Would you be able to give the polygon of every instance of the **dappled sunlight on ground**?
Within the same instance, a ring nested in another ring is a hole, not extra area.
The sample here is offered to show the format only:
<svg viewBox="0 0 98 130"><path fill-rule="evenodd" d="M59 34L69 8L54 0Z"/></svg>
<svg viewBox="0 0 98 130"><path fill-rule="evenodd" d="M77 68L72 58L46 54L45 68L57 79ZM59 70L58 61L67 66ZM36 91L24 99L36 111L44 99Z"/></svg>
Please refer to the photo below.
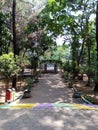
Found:
<svg viewBox="0 0 98 130"><path fill-rule="evenodd" d="M7 110L1 110L0 112L0 116L3 112L3 116L1 116L0 117L0 130L35 130L97 130L98 128L98 121L97 116L98 118L98 112L93 110L92 111L76 110L68 110L60 108L56 108L58 109L46 109L39 111L40 110L25 109Z"/></svg>
<svg viewBox="0 0 98 130"><path fill-rule="evenodd" d="M31 93L32 97L31 98L23 99L19 102L22 103L53 103L57 102L62 103L60 102L71 103L79 103L83 102L79 99L73 99L72 97L73 93L72 89L67 87L66 85L62 80L59 74L51 74L47 73L49 74L44 74L40 77L39 82L34 85L35 87L32 88L32 92Z"/></svg>

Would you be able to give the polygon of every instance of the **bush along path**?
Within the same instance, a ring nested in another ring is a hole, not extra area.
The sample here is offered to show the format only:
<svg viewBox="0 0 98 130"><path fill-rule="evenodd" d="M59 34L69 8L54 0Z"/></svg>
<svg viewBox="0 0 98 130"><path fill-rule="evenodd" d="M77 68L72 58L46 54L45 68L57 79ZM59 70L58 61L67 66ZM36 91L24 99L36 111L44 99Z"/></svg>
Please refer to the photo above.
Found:
<svg viewBox="0 0 98 130"><path fill-rule="evenodd" d="M29 98L25 98L21 100L20 99L20 103L78 103L80 104L84 102L79 98L75 99L73 97L73 92L71 88L68 88L67 84L62 81L60 74L51 74L47 73L49 74L42 74L40 78L39 77L39 82L34 84L34 87L32 87L31 92L31 97Z"/></svg>
<svg viewBox="0 0 98 130"><path fill-rule="evenodd" d="M1 103L0 108L0 109L11 108L21 108L38 109L42 109L57 108L74 109L94 110L98 110L98 105L94 105L89 102L85 101L84 100L81 94L82 93L79 93L81 98L74 98L74 93L78 93L78 91L75 87L71 88L69 88L68 89L67 84L64 83L60 77L60 75L58 74L45 74L41 76L38 83L35 83L33 88L31 90L31 97L29 98L24 98L20 100L19 99L14 102L13 102L9 104L7 103L2 105Z"/></svg>

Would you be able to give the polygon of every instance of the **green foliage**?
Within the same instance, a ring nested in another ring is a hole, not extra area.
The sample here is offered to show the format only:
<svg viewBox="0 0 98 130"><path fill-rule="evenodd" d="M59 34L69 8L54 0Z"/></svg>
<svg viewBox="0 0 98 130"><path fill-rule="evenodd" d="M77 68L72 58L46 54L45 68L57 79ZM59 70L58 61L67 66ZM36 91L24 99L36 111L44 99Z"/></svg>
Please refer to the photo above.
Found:
<svg viewBox="0 0 98 130"><path fill-rule="evenodd" d="M31 78L26 78L24 82L26 82L29 86L29 84L32 85L33 85L33 77Z"/></svg>
<svg viewBox="0 0 98 130"><path fill-rule="evenodd" d="M86 45L91 45L92 51L91 49L92 57L95 51L93 47L95 47L95 35L94 19L91 19L91 17L94 13L94 3L92 0L88 1L75 0L71 1L67 0L48 0L49 4L47 4L46 8L40 13L40 17L42 20L43 27L45 27L47 33L51 33L52 34L51 36L52 38L56 38L59 35L64 35L65 37L65 42L66 44L68 38L68 42L70 45L71 51L72 69L78 69L78 68L74 66L74 62L80 63L81 57L83 57L83 59L86 55L86 58L88 57L87 54L87 49ZM89 62L87 61L89 59L85 59L85 62ZM88 37L89 35L89 39ZM93 44L94 46L92 46ZM83 51L82 49L83 47Z"/></svg>
<svg viewBox="0 0 98 130"><path fill-rule="evenodd" d="M30 62L28 58L27 57L17 56L16 57L17 63L20 68L20 69L24 69L26 66L30 65Z"/></svg>
<svg viewBox="0 0 98 130"><path fill-rule="evenodd" d="M0 57L0 74L6 79L11 79L13 76L18 74L20 68L19 67L16 61L15 61L13 53L8 53L10 54L4 54L1 56Z"/></svg>
<svg viewBox="0 0 98 130"><path fill-rule="evenodd" d="M11 37L11 33L7 26L7 22L9 18L9 14L4 14L1 10L0 12L0 55L2 55L4 53L8 53L10 43Z"/></svg>
<svg viewBox="0 0 98 130"><path fill-rule="evenodd" d="M88 76L94 77L96 72L96 68L92 67L93 68L89 67L86 67L85 71Z"/></svg>
<svg viewBox="0 0 98 130"><path fill-rule="evenodd" d="M24 32L27 34L29 34L33 32L38 31L38 27L37 24L31 21L30 21L26 27L24 28Z"/></svg>
<svg viewBox="0 0 98 130"><path fill-rule="evenodd" d="M30 64L31 62L31 67L32 69L36 69L38 66L38 59L36 58L31 58L30 62L31 60Z"/></svg>
<svg viewBox="0 0 98 130"><path fill-rule="evenodd" d="M48 49L42 58L46 60L51 60L60 61L64 63L65 63L67 58L66 57L70 58L69 57L70 53L69 54L70 50L69 47L66 45L61 46L53 45L55 46L51 45L52 46L48 48Z"/></svg>
<svg viewBox="0 0 98 130"><path fill-rule="evenodd" d="M83 97L91 103L94 104L98 105L98 99L89 95L84 95Z"/></svg>
<svg viewBox="0 0 98 130"><path fill-rule="evenodd" d="M23 90L29 89L27 90L31 90L31 89L33 85L33 81L34 83L33 78L26 78L24 81L27 85L26 84L23 88Z"/></svg>
<svg viewBox="0 0 98 130"><path fill-rule="evenodd" d="M48 0L49 3L56 1L54 0Z"/></svg>
<svg viewBox="0 0 98 130"><path fill-rule="evenodd" d="M69 74L72 70L72 67L70 63L69 62L65 62L63 65L63 70L69 72Z"/></svg>
<svg viewBox="0 0 98 130"><path fill-rule="evenodd" d="M17 35L17 43L19 46L20 51L21 49L21 54L24 54L23 51L26 52L29 50L32 52L32 56L30 58L32 68L36 68L40 55L40 57L45 54L45 58L60 60L64 63L63 68L69 72L73 72L78 71L86 72L88 76L96 73L96 51L95 30L95 19L91 16L95 14L95 13L94 9L95 5L94 1L90 0L82 0L84 1L78 0L48 0L46 7L41 12L38 16L39 17L35 17L36 13L35 12L34 17L28 17L31 16L33 2L37 3L36 2L36 0L32 2L32 5L29 4L29 1L21 1L17 0L17 5L16 9L17 15L17 19L18 21L16 25ZM9 52L9 48L11 37L11 33L8 28L7 26L10 20L11 20L8 14L4 13L0 10L0 55L4 54ZM65 43L69 44L69 48L65 47L65 48L60 47L56 48L56 39L59 35L64 37L64 43ZM15 63L14 59L12 63L7 68L7 65L3 65L5 72L9 70L8 75L12 75L16 73L10 69L14 67L14 61ZM28 64L21 58L17 59L17 64L21 66L21 63L26 64L24 63ZM13 2L11 0L7 1L6 0L6 5L10 7L12 7L9 5ZM70 60L70 64L67 64L66 60ZM79 68L80 63L83 68L83 69ZM36 53L36 55L34 58L34 53ZM69 57L70 55L70 59L66 59ZM8 62L6 58L6 63L8 63ZM83 64L80 62L83 61ZM85 67L82 65L85 64ZM29 40L29 36L31 36L30 38ZM29 56L27 53L25 54ZM3 62L1 62L2 66ZM87 50L89 49L90 51Z"/></svg>

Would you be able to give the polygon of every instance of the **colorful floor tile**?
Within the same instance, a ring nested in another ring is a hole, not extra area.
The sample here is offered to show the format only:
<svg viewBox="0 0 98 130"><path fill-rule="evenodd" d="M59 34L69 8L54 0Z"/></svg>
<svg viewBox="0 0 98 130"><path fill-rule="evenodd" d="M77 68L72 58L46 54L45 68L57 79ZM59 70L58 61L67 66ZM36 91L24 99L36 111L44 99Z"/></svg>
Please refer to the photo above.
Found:
<svg viewBox="0 0 98 130"><path fill-rule="evenodd" d="M17 104L13 103L10 103L12 104L5 103L7 104L2 104L0 105L0 109L20 109L24 108L31 109L36 109L34 110L38 109L42 109L57 108L72 109L88 110L98 110L98 105L84 104L78 104L64 103L40 103L42 104L34 103L21 104L17 103L19 104L15 103Z"/></svg>

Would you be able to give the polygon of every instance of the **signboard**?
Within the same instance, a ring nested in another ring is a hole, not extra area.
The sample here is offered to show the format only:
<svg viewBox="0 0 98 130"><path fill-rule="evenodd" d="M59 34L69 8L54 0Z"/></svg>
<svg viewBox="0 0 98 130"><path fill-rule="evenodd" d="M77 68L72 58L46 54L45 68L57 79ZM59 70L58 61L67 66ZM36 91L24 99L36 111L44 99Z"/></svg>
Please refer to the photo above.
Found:
<svg viewBox="0 0 98 130"><path fill-rule="evenodd" d="M54 72L54 64L48 63L47 65L47 69L48 71L52 71L53 70Z"/></svg>

